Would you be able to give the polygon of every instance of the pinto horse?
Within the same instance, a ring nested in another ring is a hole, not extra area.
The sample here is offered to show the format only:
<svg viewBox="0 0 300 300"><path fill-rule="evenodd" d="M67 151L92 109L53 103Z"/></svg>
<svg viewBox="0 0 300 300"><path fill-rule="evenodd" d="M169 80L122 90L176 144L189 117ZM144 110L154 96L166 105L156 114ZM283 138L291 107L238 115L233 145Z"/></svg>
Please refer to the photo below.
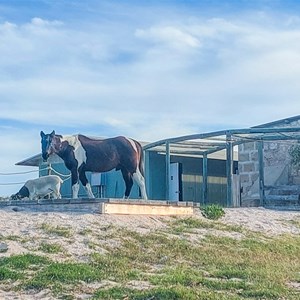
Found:
<svg viewBox="0 0 300 300"><path fill-rule="evenodd" d="M94 198L91 188L85 173L86 171L97 172L105 172L114 169L121 170L123 178L125 182L126 188L124 197L128 198L134 181L137 183L141 191L142 198L147 199L144 176L143 155L143 151L141 145L137 141L121 136L102 140L98 139L92 139L81 134L69 136L56 135L54 129L50 134L46 134L42 131L40 131L42 151L42 157L45 162L51 154L56 154L63 159L66 166L71 171L72 191L73 198L78 198L79 184L79 179L84 187L89 198Z"/></svg>

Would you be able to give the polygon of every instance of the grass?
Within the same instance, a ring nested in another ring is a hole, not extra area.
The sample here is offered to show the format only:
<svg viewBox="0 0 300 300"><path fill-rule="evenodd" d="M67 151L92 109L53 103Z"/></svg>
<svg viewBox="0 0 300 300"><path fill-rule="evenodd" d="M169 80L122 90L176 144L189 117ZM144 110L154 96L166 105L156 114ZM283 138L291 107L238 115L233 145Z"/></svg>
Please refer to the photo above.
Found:
<svg viewBox="0 0 300 300"><path fill-rule="evenodd" d="M231 232L237 232L241 233L246 232L246 230L240 226L234 225L227 225L219 222L208 220L198 219L191 217L186 217L188 218L183 218L175 219L169 222L171 232L175 234L179 234L184 233L193 232L197 229L214 229L222 231Z"/></svg>
<svg viewBox="0 0 300 300"><path fill-rule="evenodd" d="M46 253L57 253L64 252L64 250L62 246L56 243L50 243L42 242L39 247L38 250L39 250Z"/></svg>
<svg viewBox="0 0 300 300"><path fill-rule="evenodd" d="M31 289L37 290L48 289L56 296L61 299L72 299L74 292L81 294L87 291L86 285L99 283L106 281L114 283L104 288L87 288L92 299L184 299L193 300L199 299L218 300L227 299L231 300L240 299L299 299L300 291L291 287L290 282L300 282L300 237L287 235L274 238L267 238L262 235L243 230L237 226L228 226L214 221L191 218L174 218L169 224L168 229L163 229L144 235L121 228L114 230L113 236L120 241L117 247L110 248L107 254L92 253L88 262L56 262L43 256L29 254L0 258L0 284L13 284L19 291ZM194 243L184 238L184 234L191 233L197 235L198 228L215 229L231 232L243 232L244 239L238 240L223 236L207 235L198 243ZM57 245L44 243L41 247L46 254L61 250ZM44 225L44 229L53 234L72 231ZM134 288L130 285L130 281L139 281L148 283L147 288L139 289ZM85 234L91 234L88 230Z"/></svg>
<svg viewBox="0 0 300 300"><path fill-rule="evenodd" d="M53 226L49 224L45 223L43 223L40 227L45 233L50 234L57 235L62 237L66 237L67 238L72 237L72 233L70 228L69 227L59 226Z"/></svg>

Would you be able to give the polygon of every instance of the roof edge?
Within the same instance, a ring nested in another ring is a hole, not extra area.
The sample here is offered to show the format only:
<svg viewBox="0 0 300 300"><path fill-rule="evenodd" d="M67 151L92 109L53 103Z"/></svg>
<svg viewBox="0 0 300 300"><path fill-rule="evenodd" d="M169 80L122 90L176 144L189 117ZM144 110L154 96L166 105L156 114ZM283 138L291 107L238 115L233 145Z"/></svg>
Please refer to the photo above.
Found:
<svg viewBox="0 0 300 300"><path fill-rule="evenodd" d="M295 121L300 120L300 115L296 115L298 116L295 116L278 120L266 123L259 125L257 125L250 128L260 128L271 127L275 125L285 124L289 124Z"/></svg>

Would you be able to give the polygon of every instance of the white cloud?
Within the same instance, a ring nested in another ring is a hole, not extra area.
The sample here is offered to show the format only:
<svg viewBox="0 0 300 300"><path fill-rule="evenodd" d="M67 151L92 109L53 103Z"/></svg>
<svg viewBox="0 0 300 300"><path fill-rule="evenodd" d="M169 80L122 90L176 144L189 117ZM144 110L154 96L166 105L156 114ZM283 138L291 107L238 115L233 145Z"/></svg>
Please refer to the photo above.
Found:
<svg viewBox="0 0 300 300"><path fill-rule="evenodd" d="M236 127L253 126L262 123L299 114L300 107L298 97L300 91L298 80L300 73L300 30L299 15L278 14L274 15L263 12L252 12L248 14L216 15L209 17L187 10L166 14L166 10L158 9L151 15L140 7L138 19L128 11L116 12L118 5L109 6L109 18L98 17L96 9L92 11L94 18L76 25L60 16L46 18L38 14L33 19L23 22L3 21L0 26L0 118L15 120L30 124L39 132L40 127L52 128L61 133L61 128L76 128L76 132L107 136L107 131L126 135L148 141L185 134ZM21 132L12 130L5 137L16 150L16 155L11 155L13 162L36 153L35 148L25 149L13 142ZM39 141L35 134L27 137L31 144ZM11 150L6 148L1 153L4 158Z"/></svg>
<svg viewBox="0 0 300 300"><path fill-rule="evenodd" d="M55 20L54 21L44 20L40 18L36 17L31 19L31 24L34 26L40 27L59 26L63 25L63 22Z"/></svg>
<svg viewBox="0 0 300 300"><path fill-rule="evenodd" d="M163 27L153 27L147 30L141 29L137 29L135 35L140 38L159 44L165 45L171 48L178 50L183 50L187 48L198 48L201 46L199 40L190 34L185 32L181 29L171 26L167 26Z"/></svg>

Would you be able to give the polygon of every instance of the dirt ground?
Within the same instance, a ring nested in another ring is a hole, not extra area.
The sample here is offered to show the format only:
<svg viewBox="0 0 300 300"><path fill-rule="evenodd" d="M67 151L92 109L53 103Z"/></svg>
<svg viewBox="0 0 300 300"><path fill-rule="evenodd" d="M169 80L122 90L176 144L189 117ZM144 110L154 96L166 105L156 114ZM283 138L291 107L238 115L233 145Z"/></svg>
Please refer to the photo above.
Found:
<svg viewBox="0 0 300 300"><path fill-rule="evenodd" d="M31 211L25 208L6 207L0 209L0 241L4 242L8 246L8 250L0 254L0 258L34 251L36 255L43 254L39 252L40 243L53 243L61 245L65 252L51 255L51 258L58 261L62 261L67 259L84 262L88 261L89 255L95 251L95 247L91 247L91 243L97 245L96 251L106 253L105 246L113 247L118 245L118 240L107 238L104 233L112 228L115 230L122 228L144 234L170 226L168 221L174 218L170 216L164 217L158 216L101 215L96 213L64 212L41 212ZM275 236L283 234L300 234L300 211L284 211L259 208L230 208L225 210L225 216L216 221L224 224L241 226L249 230L262 233L269 236ZM13 292L2 291L0 287L0 299L52 299L46 291L42 291L43 294L27 295L19 295ZM49 234L45 228L67 228L70 234L66 237ZM194 218L204 218L199 210L195 212ZM206 229L201 230L196 234L203 235L207 234ZM235 232L232 237L240 238L239 233ZM215 234L228 234L228 232L219 232ZM87 232L93 232L93 236L85 234ZM200 237L193 237L199 241Z"/></svg>

